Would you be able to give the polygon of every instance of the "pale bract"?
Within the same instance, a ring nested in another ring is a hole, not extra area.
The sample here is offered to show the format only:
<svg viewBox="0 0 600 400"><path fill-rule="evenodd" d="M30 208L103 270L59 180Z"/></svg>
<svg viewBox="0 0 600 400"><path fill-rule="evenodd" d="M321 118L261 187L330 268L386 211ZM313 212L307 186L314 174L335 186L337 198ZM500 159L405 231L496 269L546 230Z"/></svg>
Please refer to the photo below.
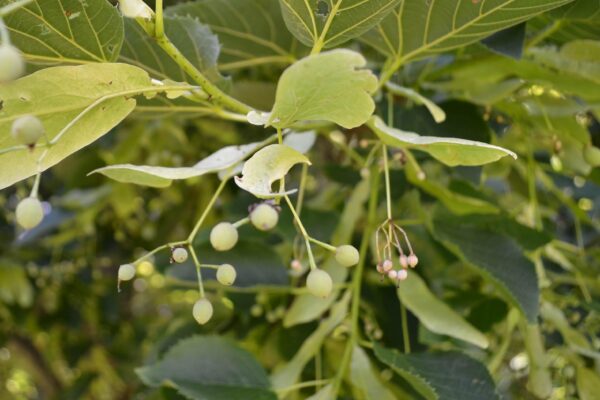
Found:
<svg viewBox="0 0 600 400"><path fill-rule="evenodd" d="M242 177L235 177L235 182L241 188L260 198L271 198L291 193L292 192L273 192L271 187L274 182L284 177L293 166L300 163L311 164L308 158L296 150L284 144L273 144L262 149L253 155L244 165L242 172Z"/></svg>
<svg viewBox="0 0 600 400"><path fill-rule="evenodd" d="M278 128L288 127L298 121L330 121L348 129L359 126L366 122L376 108L371 95L377 88L377 78L368 70L362 69L366 64L366 60L361 54L345 49L337 49L331 51L307 57L295 63L284 71L278 82L275 102L268 123Z"/></svg>

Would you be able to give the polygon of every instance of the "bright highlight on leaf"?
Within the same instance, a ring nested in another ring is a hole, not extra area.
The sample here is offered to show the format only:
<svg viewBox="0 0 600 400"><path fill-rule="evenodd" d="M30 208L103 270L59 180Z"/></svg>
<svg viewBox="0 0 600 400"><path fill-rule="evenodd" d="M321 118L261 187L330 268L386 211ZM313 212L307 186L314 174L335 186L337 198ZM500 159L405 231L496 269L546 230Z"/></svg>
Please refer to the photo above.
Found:
<svg viewBox="0 0 600 400"><path fill-rule="evenodd" d="M284 193L272 192L271 185L276 181L284 177L293 166L299 163L311 164L308 158L301 153L288 146L281 144L273 144L262 149L252 156L244 165L242 172L242 177L235 177L235 181L238 186L260 198L271 198L279 196Z"/></svg>
<svg viewBox="0 0 600 400"><path fill-rule="evenodd" d="M361 68L366 65L366 59L360 54L346 49L339 49L307 57L297 62L284 71L279 81L274 105L268 123L279 128L288 127L298 121L306 121L321 120L330 121L349 129L359 126L366 122L373 112L375 107L371 94L377 89L377 78L369 71Z"/></svg>
<svg viewBox="0 0 600 400"><path fill-rule="evenodd" d="M491 145L486 143L456 138L451 138L427 136L422 136L412 132L408 132L387 126L379 117L373 116L368 124L374 132L385 144L397 147L414 149L426 152L444 164L451 166L456 166L460 165L471 166L481 165L496 161L505 156L508 155L516 159L517 155L513 152L498 146Z"/></svg>

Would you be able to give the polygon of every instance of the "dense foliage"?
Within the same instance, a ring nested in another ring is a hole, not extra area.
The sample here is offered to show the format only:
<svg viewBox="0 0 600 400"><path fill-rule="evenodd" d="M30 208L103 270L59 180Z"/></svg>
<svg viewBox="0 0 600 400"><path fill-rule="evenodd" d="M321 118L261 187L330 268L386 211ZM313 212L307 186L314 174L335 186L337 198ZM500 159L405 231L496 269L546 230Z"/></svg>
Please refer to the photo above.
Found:
<svg viewBox="0 0 600 400"><path fill-rule="evenodd" d="M370 399L596 399L600 390L600 219L600 0L203 0L148 4L138 0L120 0L118 6L105 0L0 0L0 363L0 399Z"/></svg>

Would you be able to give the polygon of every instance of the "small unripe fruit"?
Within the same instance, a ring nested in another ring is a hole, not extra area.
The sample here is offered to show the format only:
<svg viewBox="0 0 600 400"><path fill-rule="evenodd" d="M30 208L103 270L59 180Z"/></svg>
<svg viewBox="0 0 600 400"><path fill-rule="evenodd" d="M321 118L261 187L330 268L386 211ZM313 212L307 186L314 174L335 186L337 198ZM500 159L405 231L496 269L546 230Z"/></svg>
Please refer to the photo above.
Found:
<svg viewBox="0 0 600 400"><path fill-rule="evenodd" d="M408 257L406 255L402 254L399 258L399 262L402 268L407 268L408 266Z"/></svg>
<svg viewBox="0 0 600 400"><path fill-rule="evenodd" d="M211 303L206 299L202 298L195 303L193 307L193 315L195 319L198 323L202 325L208 322L211 318L213 314L213 307Z"/></svg>
<svg viewBox="0 0 600 400"><path fill-rule="evenodd" d="M25 63L19 50L13 46L8 44L2 44L0 47L0 82L5 82L15 80L24 74L25 70Z"/></svg>
<svg viewBox="0 0 600 400"><path fill-rule="evenodd" d="M387 259L383 261L382 266L383 271L387 273L389 271L393 268L393 264L391 260Z"/></svg>
<svg viewBox="0 0 600 400"><path fill-rule="evenodd" d="M584 151L584 158L587 163L595 167L600 166L600 149L596 147L589 145L591 146L586 147Z"/></svg>
<svg viewBox="0 0 600 400"><path fill-rule="evenodd" d="M236 270L232 265L228 264L223 264L218 267L216 276L218 281L222 284L228 286L232 285L236 278Z"/></svg>
<svg viewBox="0 0 600 400"><path fill-rule="evenodd" d="M119 7L123 16L130 18L139 18L150 19L152 16L152 10L141 0L119 0Z"/></svg>
<svg viewBox="0 0 600 400"><path fill-rule="evenodd" d="M383 269L383 265L380 263L379 262L376 266L376 269L378 273L383 274L386 272Z"/></svg>
<svg viewBox="0 0 600 400"><path fill-rule="evenodd" d="M172 259L177 263L184 263L188 258L188 252L185 248L179 247L172 250Z"/></svg>
<svg viewBox="0 0 600 400"><path fill-rule="evenodd" d="M408 263L411 268L415 268L418 263L418 259L416 255L414 254L410 254L408 257Z"/></svg>
<svg viewBox="0 0 600 400"><path fill-rule="evenodd" d="M358 264L359 260L359 253L357 249L353 246L349 245L343 245L336 248L335 259L341 266L348 267Z"/></svg>
<svg viewBox="0 0 600 400"><path fill-rule="evenodd" d="M251 308L250 310L250 314L254 317L258 317L262 315L263 311L264 311L262 306L258 304L254 304Z"/></svg>
<svg viewBox="0 0 600 400"><path fill-rule="evenodd" d="M20 202L17 206L16 211L16 220L18 224L22 227L27 230L31 229L37 226L42 220L44 216L43 208L41 202L37 198L33 197L27 197Z"/></svg>
<svg viewBox="0 0 600 400"><path fill-rule="evenodd" d="M21 144L30 146L36 143L45 133L44 127L41 121L36 117L32 115L25 115L18 118L12 123L11 133L14 139Z"/></svg>
<svg viewBox="0 0 600 400"><path fill-rule="evenodd" d="M324 298L328 297L332 290L333 283L331 278L328 273L322 270L318 269L314 269L308 274L306 285L311 294L317 297Z"/></svg>
<svg viewBox="0 0 600 400"><path fill-rule="evenodd" d="M398 271L397 276L397 280L402 281L407 279L408 275L408 271L406 269L402 269Z"/></svg>
<svg viewBox="0 0 600 400"><path fill-rule="evenodd" d="M395 280L397 278L398 274L399 273L395 270L390 270L387 274L390 279Z"/></svg>
<svg viewBox="0 0 600 400"><path fill-rule="evenodd" d="M215 226L212 230L210 234L210 240L211 244L215 250L220 251L225 251L229 250L234 247L238 240L238 233L236 228L233 224L226 222L221 222Z"/></svg>
<svg viewBox="0 0 600 400"><path fill-rule="evenodd" d="M119 267L118 274L118 280L121 281L128 281L134 278L134 277L136 273L136 269L134 265L132 264L124 264Z"/></svg>
<svg viewBox="0 0 600 400"><path fill-rule="evenodd" d="M562 161L561 158L556 155L553 155L550 159L550 163L554 171L558 172L562 171L563 167Z"/></svg>
<svg viewBox="0 0 600 400"><path fill-rule="evenodd" d="M276 209L272 206L266 203L261 203L253 209L249 216L251 223L258 229L262 231L267 231L275 227L278 222L279 214Z"/></svg>

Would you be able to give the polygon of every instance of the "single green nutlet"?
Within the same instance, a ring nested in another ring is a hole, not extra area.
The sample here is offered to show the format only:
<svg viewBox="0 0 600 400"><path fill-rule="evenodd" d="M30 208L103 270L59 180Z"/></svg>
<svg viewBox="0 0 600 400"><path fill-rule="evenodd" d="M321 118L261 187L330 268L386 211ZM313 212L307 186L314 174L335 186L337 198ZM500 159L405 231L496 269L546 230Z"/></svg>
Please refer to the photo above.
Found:
<svg viewBox="0 0 600 400"><path fill-rule="evenodd" d="M236 228L233 224L226 222L221 222L214 227L211 231L210 236L210 240L211 244L215 250L220 251L225 251L229 250L234 247L238 240L238 233Z"/></svg>
<svg viewBox="0 0 600 400"><path fill-rule="evenodd" d="M45 133L44 127L41 121L36 117L32 115L24 115L14 120L11 129L11 136L20 144L30 146L34 145Z"/></svg>
<svg viewBox="0 0 600 400"><path fill-rule="evenodd" d="M6 82L14 80L22 76L25 71L25 63L20 51L15 47L9 44L2 44L0 47L0 82Z"/></svg>
<svg viewBox="0 0 600 400"><path fill-rule="evenodd" d="M132 264L124 264L119 267L118 274L118 280L121 281L128 281L134 278L134 277L136 273L136 269L134 265Z"/></svg>
<svg viewBox="0 0 600 400"><path fill-rule="evenodd" d="M306 285L310 293L317 297L324 298L328 297L332 291L333 283L331 278L329 274L322 270L318 269L314 269L308 274Z"/></svg>
<svg viewBox="0 0 600 400"><path fill-rule="evenodd" d="M202 325L208 322L211 318L213 314L213 307L211 303L206 299L202 298L195 303L193 307L193 316L198 323Z"/></svg>
<svg viewBox="0 0 600 400"><path fill-rule="evenodd" d="M218 267L216 276L219 283L224 285L229 286L233 284L236 278L236 270L232 265L228 264L223 264Z"/></svg>
<svg viewBox="0 0 600 400"><path fill-rule="evenodd" d="M353 246L349 245L342 245L337 248L335 254L335 258L338 263L342 266L346 267L350 267L358 264L359 260L359 253L357 249Z"/></svg>
<svg viewBox="0 0 600 400"><path fill-rule="evenodd" d="M184 263L188 258L188 252L185 248L181 247L179 247L172 250L172 259L177 263Z"/></svg>
<svg viewBox="0 0 600 400"><path fill-rule="evenodd" d="M19 225L23 228L27 230L31 229L35 227L40 224L43 219L44 215L43 208L41 202L37 198L33 197L29 197L24 199L17 205L16 212L16 220Z"/></svg>
<svg viewBox="0 0 600 400"><path fill-rule="evenodd" d="M266 231L270 230L276 226L278 222L279 214L277 210L272 206L266 203L261 203L253 209L249 216L252 224L258 229L262 231Z"/></svg>

